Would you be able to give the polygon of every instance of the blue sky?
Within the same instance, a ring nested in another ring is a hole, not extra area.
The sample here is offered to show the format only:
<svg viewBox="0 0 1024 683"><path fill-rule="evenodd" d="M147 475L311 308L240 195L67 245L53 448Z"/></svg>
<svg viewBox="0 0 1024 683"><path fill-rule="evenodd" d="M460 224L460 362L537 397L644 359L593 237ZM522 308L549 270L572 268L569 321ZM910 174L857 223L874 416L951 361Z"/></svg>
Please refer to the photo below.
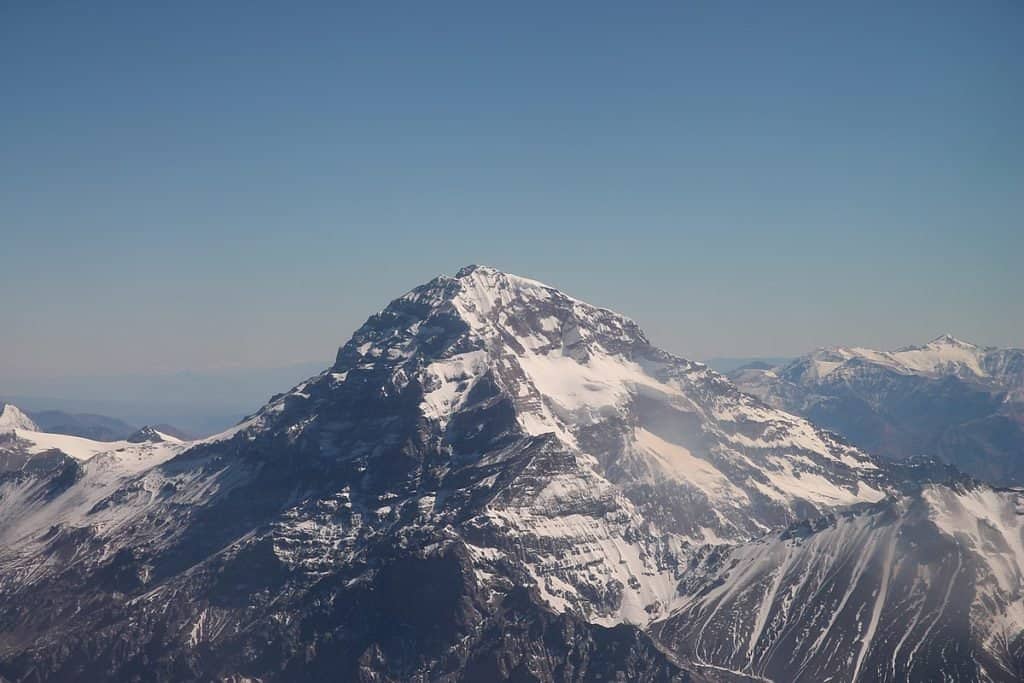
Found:
<svg viewBox="0 0 1024 683"><path fill-rule="evenodd" d="M1024 5L1014 0L969 2L922 2L444 3L217 3L6 3L0 10L0 177L1 380L18 378L21 392L36 377L170 372L231 367L272 367L329 358L368 314L423 280L470 263L484 263L547 281L581 298L628 313L661 346L690 357L795 354L819 345L847 343L894 347L949 333L981 343L1024 346L1024 291L1020 275L1024 241Z"/></svg>

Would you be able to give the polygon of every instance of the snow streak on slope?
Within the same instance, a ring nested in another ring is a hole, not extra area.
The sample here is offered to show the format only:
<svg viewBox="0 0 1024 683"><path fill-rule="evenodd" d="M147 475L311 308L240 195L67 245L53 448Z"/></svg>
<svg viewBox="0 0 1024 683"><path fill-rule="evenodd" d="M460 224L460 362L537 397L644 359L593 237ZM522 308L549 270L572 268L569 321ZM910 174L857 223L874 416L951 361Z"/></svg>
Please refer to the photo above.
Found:
<svg viewBox="0 0 1024 683"><path fill-rule="evenodd" d="M689 593L673 616L655 627L666 641L676 644L696 660L775 680L826 681L830 675L848 681L967 680L1015 680L1020 674L1019 648L1024 627L1021 608L1024 562L1022 550L1022 494L977 485L960 488L930 486L918 495L814 525L807 524L719 555L709 555L701 569L683 580Z"/></svg>
<svg viewBox="0 0 1024 683"><path fill-rule="evenodd" d="M1024 520L1024 490L997 491L986 487L979 486L960 491L939 487L928 488L924 496L931 518L939 529L951 536L980 564L973 600L971 604L972 622L983 627L979 634L986 649L1001 654L1004 660L1010 657L1013 643L1020 640L1024 631Z"/></svg>

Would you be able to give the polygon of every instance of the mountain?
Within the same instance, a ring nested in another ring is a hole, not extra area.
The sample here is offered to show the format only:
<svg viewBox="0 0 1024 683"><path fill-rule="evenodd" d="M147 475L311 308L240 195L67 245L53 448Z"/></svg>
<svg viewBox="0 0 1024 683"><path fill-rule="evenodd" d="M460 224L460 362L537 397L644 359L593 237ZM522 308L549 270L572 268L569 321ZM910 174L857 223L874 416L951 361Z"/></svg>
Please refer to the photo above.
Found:
<svg viewBox="0 0 1024 683"><path fill-rule="evenodd" d="M11 432L18 429L37 431L39 428L32 419L18 408L12 404L7 403L0 405L0 433L5 432Z"/></svg>
<svg viewBox="0 0 1024 683"><path fill-rule="evenodd" d="M57 410L41 410L29 412L39 431L79 436L98 441L114 441L124 439L138 429L120 419L89 413L73 413Z"/></svg>
<svg viewBox="0 0 1024 683"><path fill-rule="evenodd" d="M822 533L849 518L879 528L927 491L955 496L962 478L933 463L888 466L794 415L769 407L708 368L656 349L632 321L539 283L484 267L472 266L417 287L368 319L340 349L333 366L272 400L232 429L195 443L145 441L65 461L57 469L10 472L0 479L0 674L11 680L268 680L452 681L743 680L766 668L758 658L738 662L717 617L736 613L731 590L719 598L723 609L701 607L727 583L754 600L756 571L742 585L730 568L776 561L775 543ZM999 586L963 584L986 607L969 619L1000 619L1007 637L1020 632L1021 557L1013 551L1021 541L1007 496L977 483L983 500L964 518L950 505L948 531L961 546L967 567L999 567ZM1010 681L985 659L1016 665L987 638L950 640L964 622L983 635L984 623L954 621L941 609L935 626L919 639L946 656L933 670ZM844 621L846 656L866 681L880 618ZM799 594L808 605L786 625L804 634L819 630L830 592ZM837 541L830 555L806 543L805 560L833 572L846 566ZM909 541L905 572L929 572L928 558ZM698 616L709 623L722 647L712 648L688 627ZM785 681L803 674L792 662L771 664ZM929 600L951 589L938 578L927 583ZM970 520L999 519L998 534L979 520L970 537ZM38 450L46 437L15 431ZM914 618L909 605L891 605L891 614ZM755 623L771 624L773 597ZM975 650L944 648L964 642Z"/></svg>
<svg viewBox="0 0 1024 683"><path fill-rule="evenodd" d="M704 361L709 367L718 372L725 374L730 373L740 368L751 366L755 366L769 368L785 364L793 359L790 357L714 357Z"/></svg>
<svg viewBox="0 0 1024 683"><path fill-rule="evenodd" d="M938 457L977 477L1002 485L1024 483L1024 350L981 347L944 335L925 345L907 347L890 352L851 347L824 348L777 367L745 367L729 374L739 387L775 407L799 414L841 435L870 452L894 459L923 454Z"/></svg>

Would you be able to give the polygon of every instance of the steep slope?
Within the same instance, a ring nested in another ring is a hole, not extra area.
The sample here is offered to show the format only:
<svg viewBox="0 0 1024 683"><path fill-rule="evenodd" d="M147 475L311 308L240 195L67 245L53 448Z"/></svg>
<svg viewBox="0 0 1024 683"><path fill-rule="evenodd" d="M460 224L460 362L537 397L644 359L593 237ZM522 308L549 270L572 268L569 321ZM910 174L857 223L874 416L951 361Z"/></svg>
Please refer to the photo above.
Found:
<svg viewBox="0 0 1024 683"><path fill-rule="evenodd" d="M796 526L785 532L724 552L712 551L686 580L688 595L673 616L653 628L656 636L693 660L757 678L792 681L842 680L847 681L1018 681L1024 679L1024 490L997 491L976 482L949 486L929 485L914 493L861 511Z"/></svg>
<svg viewBox="0 0 1024 683"><path fill-rule="evenodd" d="M973 475L1000 485L1024 482L1024 350L979 347L946 335L927 344L889 352L843 347L818 350L779 368L741 368L730 375L740 388L777 407L800 414L840 434L869 451L896 459L922 454L937 456Z"/></svg>
<svg viewBox="0 0 1024 683"><path fill-rule="evenodd" d="M124 449L182 449L125 475L103 475L98 454L86 459L72 476L55 471L0 482L0 600L11 607L0 615L0 676L69 680L86 677L173 679L241 677L320 681L328 670L343 680L484 680L533 676L536 680L681 679L687 675L635 628L670 615L690 559L704 543L741 542L804 517L877 501L889 487L886 475L870 458L792 415L768 408L710 370L653 348L633 322L538 283L483 267L471 267L416 288L368 320L340 350L333 367L273 400L234 429L188 446L148 441ZM547 632L542 646L523 630ZM42 599L51 609L32 609Z"/></svg>

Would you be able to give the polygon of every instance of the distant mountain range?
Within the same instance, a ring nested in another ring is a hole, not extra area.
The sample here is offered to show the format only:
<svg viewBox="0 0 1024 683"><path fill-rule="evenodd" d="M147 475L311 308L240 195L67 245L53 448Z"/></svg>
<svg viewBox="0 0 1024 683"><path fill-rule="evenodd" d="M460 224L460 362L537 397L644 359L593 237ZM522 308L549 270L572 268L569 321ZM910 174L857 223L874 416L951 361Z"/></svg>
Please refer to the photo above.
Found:
<svg viewBox="0 0 1024 683"><path fill-rule="evenodd" d="M188 443L151 429L115 445L45 432L12 406L0 425L0 679L15 681L536 681L1020 681L1024 676L1024 489L994 489L934 460L883 461L798 416L766 404L708 367L658 350L633 321L537 282L479 265L421 284L369 318L340 349L331 367L279 395L229 430Z"/></svg>
<svg viewBox="0 0 1024 683"><path fill-rule="evenodd" d="M73 413L57 410L29 411L32 420L39 426L41 431L74 435L88 438L99 441L113 441L123 439L137 430L137 427L116 418L86 413Z"/></svg>
<svg viewBox="0 0 1024 683"><path fill-rule="evenodd" d="M0 401L7 401L32 414L44 411L58 411L79 416L83 414L113 416L119 421L132 425L154 424L160 422L173 424L187 433L203 436L222 431L262 405L270 395L317 372L328 363L326 359L322 362L296 364L273 368L233 368L180 372L170 374L99 376L56 378L0 378ZM121 430L115 427L107 436L119 434ZM84 427L76 420L74 429Z"/></svg>
<svg viewBox="0 0 1024 683"><path fill-rule="evenodd" d="M997 484L1024 484L1024 350L982 347L945 335L923 345L885 351L854 347L823 348L779 366L747 366L728 373L740 388L773 406L807 417L816 424L835 431L866 450L895 460L917 455L936 456L970 474Z"/></svg>
<svg viewBox="0 0 1024 683"><path fill-rule="evenodd" d="M716 371L725 374L729 373L740 368L749 367L759 367L768 368L782 365L792 360L792 357L756 357L715 357L704 361L707 365Z"/></svg>
<svg viewBox="0 0 1024 683"><path fill-rule="evenodd" d="M106 416L86 413L70 413L58 410L21 411L16 405L0 402L0 430L7 426L49 433L83 437L94 441L109 442L124 440L139 432L140 428L118 419ZM157 423L151 427L181 440L194 440L193 436L173 426L163 423ZM11 417L4 418L4 411L8 411Z"/></svg>

